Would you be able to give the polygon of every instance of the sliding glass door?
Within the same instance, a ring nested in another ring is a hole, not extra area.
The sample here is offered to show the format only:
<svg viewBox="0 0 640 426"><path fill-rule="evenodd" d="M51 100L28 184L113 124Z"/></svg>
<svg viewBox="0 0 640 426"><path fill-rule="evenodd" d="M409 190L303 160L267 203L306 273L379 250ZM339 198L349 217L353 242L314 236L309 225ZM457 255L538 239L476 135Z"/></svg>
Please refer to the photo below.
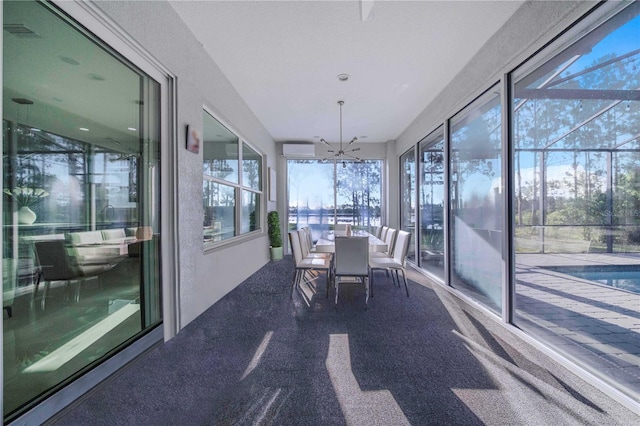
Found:
<svg viewBox="0 0 640 426"><path fill-rule="evenodd" d="M498 87L494 87L451 120L450 163L450 214L452 272L451 285L463 292L482 302L496 313L500 313L502 306L502 291L504 279L502 271L502 243L503 223L502 219L501 114L500 91Z"/></svg>
<svg viewBox="0 0 640 426"><path fill-rule="evenodd" d="M420 230L419 251L420 249L419 265L425 270L444 280L445 276L444 262L445 252L445 233L444 222L445 194L444 185L445 181L444 160L444 131L441 127L419 143L419 174L420 178L419 189L419 219Z"/></svg>
<svg viewBox="0 0 640 426"><path fill-rule="evenodd" d="M638 96L640 52L640 2L633 3L564 50L554 51L536 64L525 66L514 75L513 98L511 105L513 133L513 185L515 268L515 309L513 322L519 327L636 400L640 400L640 371L638 315L640 304L640 100Z"/></svg>
<svg viewBox="0 0 640 426"><path fill-rule="evenodd" d="M400 229L411 233L411 238L407 259L412 262L416 261L415 237L416 227L416 178L415 155L415 149L411 149L400 157L400 190L401 194L400 213Z"/></svg>
<svg viewBox="0 0 640 426"><path fill-rule="evenodd" d="M4 2L3 79L3 237L3 337L4 405L5 421L11 420L120 349L162 321L160 287L160 205L159 84L46 3L26 2Z"/></svg>

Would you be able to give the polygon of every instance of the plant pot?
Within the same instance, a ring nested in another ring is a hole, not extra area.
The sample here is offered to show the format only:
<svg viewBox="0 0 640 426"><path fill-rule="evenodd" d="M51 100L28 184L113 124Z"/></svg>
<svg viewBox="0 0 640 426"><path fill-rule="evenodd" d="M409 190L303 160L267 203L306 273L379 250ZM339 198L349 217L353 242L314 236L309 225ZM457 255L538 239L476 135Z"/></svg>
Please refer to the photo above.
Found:
<svg viewBox="0 0 640 426"><path fill-rule="evenodd" d="M25 224L30 225L34 223L36 219L36 213L31 210L28 206L23 206L18 209L18 223L21 224Z"/></svg>
<svg viewBox="0 0 640 426"><path fill-rule="evenodd" d="M283 257L283 247L270 247L270 256L272 261L281 260Z"/></svg>

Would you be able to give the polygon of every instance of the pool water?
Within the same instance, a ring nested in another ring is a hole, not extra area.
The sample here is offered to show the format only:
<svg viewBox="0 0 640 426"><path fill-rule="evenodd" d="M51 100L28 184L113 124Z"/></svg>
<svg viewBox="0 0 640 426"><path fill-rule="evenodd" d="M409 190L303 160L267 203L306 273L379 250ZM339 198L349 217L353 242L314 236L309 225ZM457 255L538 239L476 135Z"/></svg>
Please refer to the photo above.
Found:
<svg viewBox="0 0 640 426"><path fill-rule="evenodd" d="M590 265L579 267L559 267L547 268L554 271L595 282L640 294L640 266L632 265L627 265L619 266L615 265L607 266L600 266Z"/></svg>

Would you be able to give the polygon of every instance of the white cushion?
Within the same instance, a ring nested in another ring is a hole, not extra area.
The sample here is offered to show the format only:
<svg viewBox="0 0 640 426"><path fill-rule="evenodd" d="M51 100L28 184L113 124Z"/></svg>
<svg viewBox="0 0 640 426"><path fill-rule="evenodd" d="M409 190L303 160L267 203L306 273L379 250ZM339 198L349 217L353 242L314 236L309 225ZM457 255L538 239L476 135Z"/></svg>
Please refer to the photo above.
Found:
<svg viewBox="0 0 640 426"><path fill-rule="evenodd" d="M117 229L106 229L101 231L103 239L106 240L122 240L127 237L126 236L125 231L122 227Z"/></svg>
<svg viewBox="0 0 640 426"><path fill-rule="evenodd" d="M97 244L103 243L103 237L101 231L86 231L84 232L73 232L68 234L69 242L72 245Z"/></svg>

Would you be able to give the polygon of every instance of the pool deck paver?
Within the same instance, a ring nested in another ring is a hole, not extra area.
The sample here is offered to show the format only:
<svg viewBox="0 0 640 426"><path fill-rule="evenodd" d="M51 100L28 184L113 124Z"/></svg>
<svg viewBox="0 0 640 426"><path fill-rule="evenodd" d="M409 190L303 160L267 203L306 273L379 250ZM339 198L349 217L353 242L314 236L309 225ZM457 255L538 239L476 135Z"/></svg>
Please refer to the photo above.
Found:
<svg viewBox="0 0 640 426"><path fill-rule="evenodd" d="M548 343L585 366L596 375L601 374L604 380L614 380L640 398L640 295L546 269L547 267L606 265L640 265L640 254L573 253L569 254L516 254L516 324L526 329L542 341Z"/></svg>

